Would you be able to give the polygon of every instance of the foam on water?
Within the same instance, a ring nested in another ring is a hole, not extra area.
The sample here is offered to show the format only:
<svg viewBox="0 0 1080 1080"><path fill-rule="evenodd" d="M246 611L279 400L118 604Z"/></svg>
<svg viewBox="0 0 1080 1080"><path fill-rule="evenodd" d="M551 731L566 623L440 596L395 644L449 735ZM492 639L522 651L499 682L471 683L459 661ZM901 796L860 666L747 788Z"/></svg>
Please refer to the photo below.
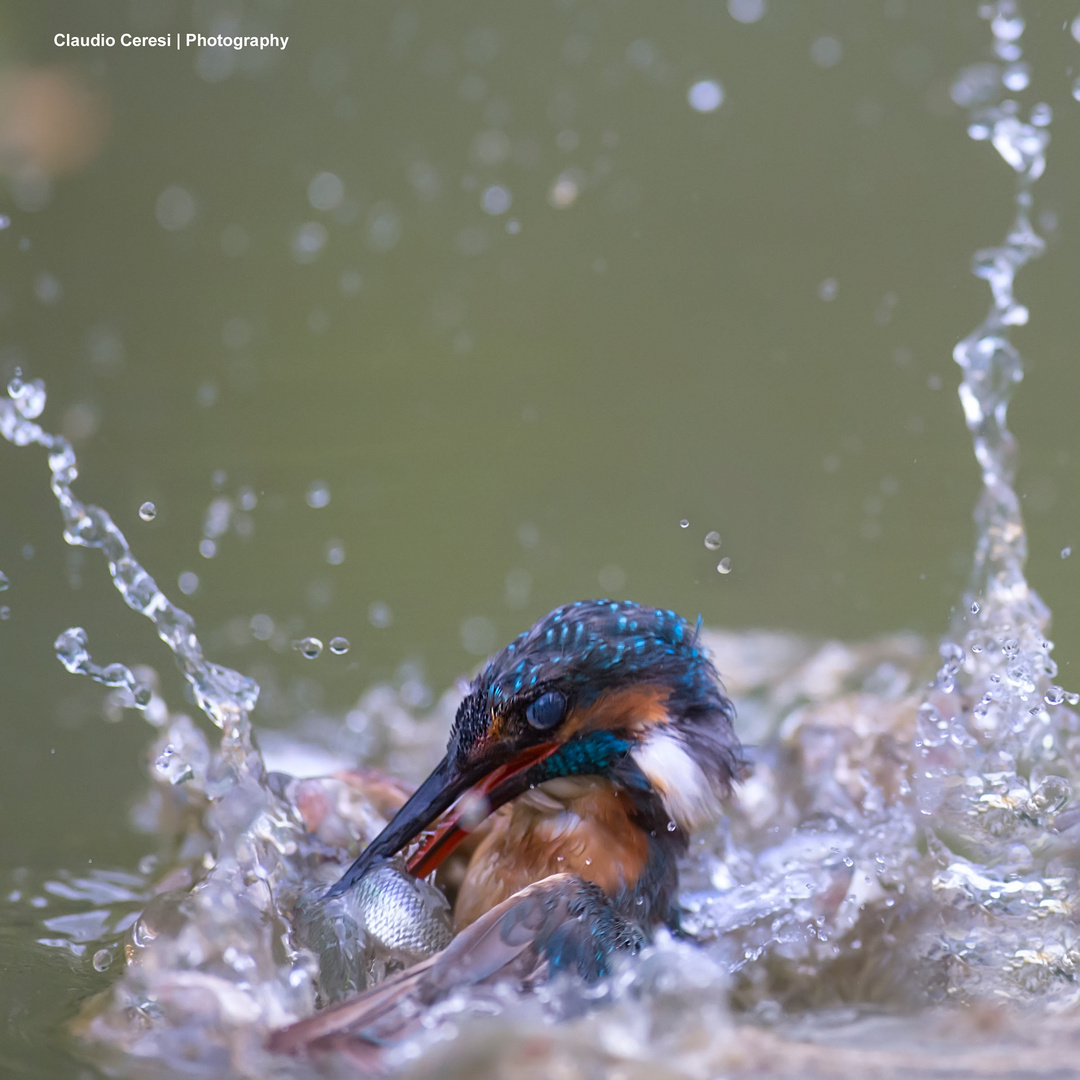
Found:
<svg viewBox="0 0 1080 1080"><path fill-rule="evenodd" d="M1024 370L1009 334L1029 316L1013 294L1015 275L1044 248L1031 223L1032 187L1045 170L1051 113L1038 104L1025 117L1013 95L1030 82L1021 47L1024 23L1013 0L982 5L991 32L995 59L961 71L951 94L970 113L969 134L990 144L1017 176L1016 217L1003 244L976 254L973 269L992 289L988 317L956 347L962 406L982 475L972 579L936 656L909 635L849 647L769 633L705 634L739 708L742 737L755 747L755 766L720 829L696 838L681 870L687 940L660 939L583 999L557 984L521 999L508 989L453 995L430 1013L418 1038L395 1049L388 1064L440 1075L850 1075L908 1075L933 1061L938 1073L957 1076L1031 1067L1041 1038L1039 1068L1072 1068L1078 1035L1063 1017L1077 1002L1080 953L1074 930L1080 859L1080 720L1069 706L1078 699L1055 683L1047 608L1025 579L1026 537L1014 483L1017 447L1005 421L1010 397ZM426 718L407 703L417 696L375 687L341 723L312 724L301 740L271 742L272 771L251 738L258 686L204 657L191 617L171 603L136 558L108 513L75 497L76 464L70 444L37 424L46 400L42 383L15 379L0 406L0 434L15 445L45 448L68 543L99 549L126 604L152 621L221 737L214 745L188 716L170 713L128 667L94 664L84 631L72 627L56 641L63 665L116 689L161 728L150 756L151 793L136 817L174 853L166 864L27 885L12 900L48 909L40 939L116 976L111 989L89 1004L76 1027L85 1048L118 1075L162 1075L182 1060L187 1075L307 1075L320 1066L272 1058L262 1049L267 1032L368 984L445 941L446 907L426 883L406 883L388 866L387 887L416 932L383 934L379 920L354 897L326 910L309 902L386 820L402 793L381 775L337 768L359 760L417 780L438 755L455 706L450 694ZM231 503L207 514L206 539L223 535ZM318 509L330 499L325 485L314 484L307 501ZM296 647L315 657L323 645L307 638Z"/></svg>

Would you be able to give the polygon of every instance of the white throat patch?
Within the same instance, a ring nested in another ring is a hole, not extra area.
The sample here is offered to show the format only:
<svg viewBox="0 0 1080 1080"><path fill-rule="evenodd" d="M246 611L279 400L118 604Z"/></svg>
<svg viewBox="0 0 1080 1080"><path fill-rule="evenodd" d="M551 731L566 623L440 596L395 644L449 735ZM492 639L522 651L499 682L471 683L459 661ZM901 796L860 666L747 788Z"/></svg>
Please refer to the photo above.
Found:
<svg viewBox="0 0 1080 1080"><path fill-rule="evenodd" d="M684 832L691 832L722 817L722 806L715 790L706 775L691 755L682 739L673 732L662 727L651 732L645 741L632 751L631 755L639 768L660 796L669 815Z"/></svg>

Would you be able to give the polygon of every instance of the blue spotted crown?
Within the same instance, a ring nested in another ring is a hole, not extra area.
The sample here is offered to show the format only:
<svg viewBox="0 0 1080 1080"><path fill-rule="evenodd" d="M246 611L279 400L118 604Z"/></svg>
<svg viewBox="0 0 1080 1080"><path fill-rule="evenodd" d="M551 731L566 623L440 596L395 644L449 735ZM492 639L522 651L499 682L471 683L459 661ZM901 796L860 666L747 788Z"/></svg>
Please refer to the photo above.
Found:
<svg viewBox="0 0 1080 1080"><path fill-rule="evenodd" d="M470 743L479 733L489 711L518 698L530 698L555 686L585 707L607 690L639 682L669 686L672 706L690 720L695 712L730 714L730 705L721 693L718 676L706 650L700 644L697 630L672 610L654 609L626 601L593 600L573 602L554 610L492 657L470 686L470 693L459 712L454 733L460 743Z"/></svg>

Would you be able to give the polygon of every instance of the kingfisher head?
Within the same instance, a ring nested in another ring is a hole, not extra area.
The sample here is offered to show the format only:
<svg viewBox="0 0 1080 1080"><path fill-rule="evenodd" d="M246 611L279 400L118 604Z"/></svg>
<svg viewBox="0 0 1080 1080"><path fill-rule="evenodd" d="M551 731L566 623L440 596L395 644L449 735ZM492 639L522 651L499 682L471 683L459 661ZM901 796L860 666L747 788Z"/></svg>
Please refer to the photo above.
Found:
<svg viewBox="0 0 1080 1080"><path fill-rule="evenodd" d="M557 608L491 658L472 683L457 712L444 759L326 896L340 895L382 859L398 852L436 823L435 831L412 857L408 868L419 875L430 873L481 819L529 789L564 776L598 776L626 789L638 805L649 805L651 820L667 817L671 831L683 835L716 819L742 761L732 724L734 711L695 629L673 611L598 599Z"/></svg>

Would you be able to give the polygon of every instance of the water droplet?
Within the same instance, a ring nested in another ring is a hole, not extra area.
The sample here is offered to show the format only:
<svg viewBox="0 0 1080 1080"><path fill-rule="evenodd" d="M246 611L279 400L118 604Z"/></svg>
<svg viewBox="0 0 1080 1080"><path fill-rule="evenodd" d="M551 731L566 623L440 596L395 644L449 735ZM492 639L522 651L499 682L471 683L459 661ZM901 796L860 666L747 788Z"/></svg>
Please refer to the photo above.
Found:
<svg viewBox="0 0 1080 1080"><path fill-rule="evenodd" d="M818 295L820 299L826 302L830 302L838 296L839 284L836 278L825 278L819 285L818 290Z"/></svg>
<svg viewBox="0 0 1080 1080"><path fill-rule="evenodd" d="M667 824L667 832L674 832L677 827L676 822L670 819Z"/></svg>
<svg viewBox="0 0 1080 1080"><path fill-rule="evenodd" d="M0 606L0 621L5 621L9 619L12 611L8 605Z"/></svg>
<svg viewBox="0 0 1080 1080"><path fill-rule="evenodd" d="M715 531L711 531L704 537L704 543L706 548L713 551L718 550L721 546L721 538L719 533Z"/></svg>
<svg viewBox="0 0 1080 1080"><path fill-rule="evenodd" d="M393 619L392 612L389 606L381 602L374 602L369 606L368 617L371 625L380 629L388 627L392 624Z"/></svg>
<svg viewBox="0 0 1080 1080"><path fill-rule="evenodd" d="M504 187L499 185L494 185L484 190L481 200L482 209L489 215L498 216L505 213L509 210L512 200L510 192Z"/></svg>
<svg viewBox="0 0 1080 1080"><path fill-rule="evenodd" d="M709 113L715 111L722 104L724 97L723 89L719 83L714 80L702 80L692 85L688 91L687 100L691 107L699 113Z"/></svg>
<svg viewBox="0 0 1080 1080"><path fill-rule="evenodd" d="M680 520L679 525L680 528L685 529L689 527L690 523L688 519L684 518Z"/></svg>
<svg viewBox="0 0 1080 1080"><path fill-rule="evenodd" d="M342 636L336 636L330 640L329 645L330 652L336 655L342 655L348 652L350 645L349 640Z"/></svg>
<svg viewBox="0 0 1080 1080"><path fill-rule="evenodd" d="M198 589L199 583L198 575L189 571L180 574L178 581L178 586L181 592L185 595L191 595Z"/></svg>
<svg viewBox="0 0 1080 1080"><path fill-rule="evenodd" d="M979 604L977 601L973 601L970 608L972 614L978 614L981 609Z"/></svg>
<svg viewBox="0 0 1080 1080"><path fill-rule="evenodd" d="M1070 557L1072 552L1071 546L1067 546L1061 549L1060 554L1061 559L1066 559Z"/></svg>
<svg viewBox="0 0 1080 1080"><path fill-rule="evenodd" d="M1046 703L1052 705L1059 705L1065 700L1065 693L1062 687L1057 685L1052 685L1047 691L1044 697Z"/></svg>
<svg viewBox="0 0 1080 1080"><path fill-rule="evenodd" d="M328 505L330 501L330 492L328 487L324 482L318 481L314 481L309 487L306 494L306 500L309 507L314 508L322 508Z"/></svg>
<svg viewBox="0 0 1080 1080"><path fill-rule="evenodd" d="M104 972L111 964L114 956L110 950L104 948L95 952L92 959L92 964L95 970L99 972Z"/></svg>
<svg viewBox="0 0 1080 1080"><path fill-rule="evenodd" d="M1080 101L1080 76L1074 82L1072 88L1072 95L1076 101Z"/></svg>
<svg viewBox="0 0 1080 1080"><path fill-rule="evenodd" d="M138 513L141 520L149 522L155 519L157 511L155 504L150 501L145 501L139 508Z"/></svg>
<svg viewBox="0 0 1080 1080"><path fill-rule="evenodd" d="M194 777L194 770L172 743L168 743L154 762L155 769L163 779L173 786L178 786Z"/></svg>
<svg viewBox="0 0 1080 1080"><path fill-rule="evenodd" d="M721 574L725 575L731 572L732 566L732 562L730 557L725 557L717 564L717 571Z"/></svg>
<svg viewBox="0 0 1080 1080"><path fill-rule="evenodd" d="M738 22L749 24L759 21L766 13L766 0L728 0L727 6L729 15Z"/></svg>
<svg viewBox="0 0 1080 1080"><path fill-rule="evenodd" d="M306 659L315 659L321 655L323 648L323 644L320 639L313 637L307 637L293 641L292 646L295 651L299 651Z"/></svg>
<svg viewBox="0 0 1080 1080"><path fill-rule="evenodd" d="M0 572L0 591L4 591L8 589L10 585L10 582L7 576L2 572Z"/></svg>
<svg viewBox="0 0 1080 1080"><path fill-rule="evenodd" d="M822 36L814 41L811 46L810 53L812 61L817 65L824 68L831 68L837 65L842 58L843 50L841 43L837 39L827 36Z"/></svg>
<svg viewBox="0 0 1080 1080"><path fill-rule="evenodd" d="M315 176L311 181L308 188L308 199L313 208L319 210L332 210L338 207L343 201L345 192L343 183L337 175L330 172L322 172Z"/></svg>

